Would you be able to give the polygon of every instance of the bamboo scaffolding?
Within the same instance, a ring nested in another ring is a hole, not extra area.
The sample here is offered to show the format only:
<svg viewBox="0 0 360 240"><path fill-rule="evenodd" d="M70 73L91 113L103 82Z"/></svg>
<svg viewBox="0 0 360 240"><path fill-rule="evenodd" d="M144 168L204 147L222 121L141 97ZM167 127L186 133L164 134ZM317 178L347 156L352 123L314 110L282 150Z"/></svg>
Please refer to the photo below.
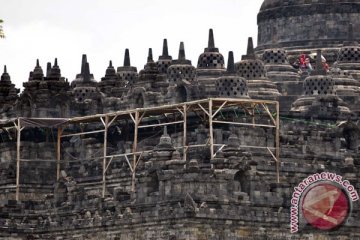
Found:
<svg viewBox="0 0 360 240"><path fill-rule="evenodd" d="M103 157L102 196L105 197L106 183L106 173L113 159L117 157L124 157L130 168L131 174L131 189L135 192L136 174L136 168L141 160L142 154L150 151L139 151L138 147L139 129L141 128L160 127L177 124L183 124L183 139L182 143L183 159L187 162L187 153L189 148L204 147L209 147L212 160L216 155L226 145L214 143L214 124L223 124L258 127L275 128L275 147L249 146L240 146L246 148L268 149L275 160L276 166L277 182L280 182L280 132L279 103L275 101L247 99L217 98L204 99L177 104L165 105L161 106L120 111L104 114L99 114L68 119L63 119L65 123L58 127L56 151L56 175L57 181L60 177L61 165L61 139L66 137L79 136L98 133L104 133ZM113 155L107 155L107 142L108 128L117 120L128 120L130 118L134 124L134 138L132 152L128 153ZM206 144L187 145L187 128L189 112L194 116L198 116L203 121L207 122L209 126L209 138ZM9 125L9 122L13 122L17 131L17 140L16 151L17 155L16 166L16 200L19 200L20 184L20 162L25 161L42 161L40 160L21 159L20 149L21 143L21 132L25 127L21 125L21 118L17 118L1 124L2 126ZM223 110L233 107L238 107L242 109L250 115L252 119L252 123L221 121L213 119ZM64 133L65 126L72 124L78 124L96 122L100 120L103 124L104 128L99 130L85 131L81 127L81 132L77 133ZM274 125L260 124L255 122L255 117L256 113L255 109L257 105L261 105ZM143 119L148 119L155 118L159 120L164 119L164 115L167 122L145 125L140 125ZM180 112L182 119L177 121L170 121L166 116ZM269 110L269 105L275 106L276 110L276 119ZM53 118L43 118L37 120L50 120ZM69 162L80 162L84 160L66 161ZM132 164L130 161L128 156L132 156ZM271 150L276 150L274 155ZM101 157L93 159L99 160ZM217 148L216 154L215 147Z"/></svg>
<svg viewBox="0 0 360 240"><path fill-rule="evenodd" d="M184 104L183 107L183 138L183 159L186 163L187 161L187 148L184 146L187 146L187 114L188 108L186 104Z"/></svg>
<svg viewBox="0 0 360 240"><path fill-rule="evenodd" d="M246 123L234 122L222 121L214 120L211 122L216 123L222 124L237 125L244 126L261 127L272 128L276 128L276 126L272 125L259 124L253 123L249 124L251 123Z"/></svg>
<svg viewBox="0 0 360 240"><path fill-rule="evenodd" d="M209 120L209 131L210 145L211 161L214 157L214 143L213 126L213 102L211 98L209 101L209 108L208 112Z"/></svg>
<svg viewBox="0 0 360 240"><path fill-rule="evenodd" d="M214 118L219 111L221 111L222 108L226 105L228 101L225 101L215 112L212 116Z"/></svg>
<svg viewBox="0 0 360 240"><path fill-rule="evenodd" d="M16 175L16 201L19 201L19 191L20 173L20 153L21 135L21 127L20 118L18 118L17 125L16 124L17 132L17 144L16 148L17 156Z"/></svg>
<svg viewBox="0 0 360 240"><path fill-rule="evenodd" d="M21 159L18 161L23 162L53 162L54 164L54 159Z"/></svg>
<svg viewBox="0 0 360 240"><path fill-rule="evenodd" d="M135 112L134 125L134 136L133 147L133 151L134 153L137 152L138 135L139 117L139 112L137 111ZM131 189L134 193L135 189L136 174L137 158L136 154L133 154L133 165L132 170L133 168L132 175Z"/></svg>
<svg viewBox="0 0 360 240"><path fill-rule="evenodd" d="M107 139L108 131L109 117L107 116L105 116L105 120L104 121L102 117L101 120L104 126L104 136L103 153L103 174L102 178L103 184L102 191L102 195L103 199L105 197L106 183L106 169L107 171L106 165L107 147Z"/></svg>
<svg viewBox="0 0 360 240"><path fill-rule="evenodd" d="M276 158L278 161L276 162L277 180L278 183L280 183L280 113L280 109L279 102L276 102L276 128L275 139L276 155L275 153Z"/></svg>
<svg viewBox="0 0 360 240"><path fill-rule="evenodd" d="M59 180L60 176L60 169L61 165L60 167L61 155L61 142L62 128L60 127L58 127L57 136L57 173L56 177L57 175L57 180Z"/></svg>

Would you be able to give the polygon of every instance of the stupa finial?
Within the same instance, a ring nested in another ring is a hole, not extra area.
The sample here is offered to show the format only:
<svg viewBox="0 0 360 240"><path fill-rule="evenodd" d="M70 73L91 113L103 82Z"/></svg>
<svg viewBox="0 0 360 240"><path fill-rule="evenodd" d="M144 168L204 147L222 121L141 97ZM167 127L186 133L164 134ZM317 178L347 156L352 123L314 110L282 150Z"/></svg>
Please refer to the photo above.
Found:
<svg viewBox="0 0 360 240"><path fill-rule="evenodd" d="M152 48L149 48L148 53L147 63L148 62L153 62L153 59Z"/></svg>
<svg viewBox="0 0 360 240"><path fill-rule="evenodd" d="M87 58L86 54L83 54L82 57L81 70L81 74L85 74L86 68Z"/></svg>
<svg viewBox="0 0 360 240"><path fill-rule="evenodd" d="M208 44L208 48L210 49L215 48L215 43L214 38L213 29L209 29L209 33Z"/></svg>
<svg viewBox="0 0 360 240"><path fill-rule="evenodd" d="M124 66L128 67L132 64L130 64L130 60L129 49L125 49L124 64Z"/></svg>
<svg viewBox="0 0 360 240"><path fill-rule="evenodd" d="M235 69L234 58L233 51L229 51L228 57L227 72L230 73L235 73Z"/></svg>
<svg viewBox="0 0 360 240"><path fill-rule="evenodd" d="M179 52L178 59L181 60L185 60L186 58L185 53L184 42L180 42Z"/></svg>
<svg viewBox="0 0 360 240"><path fill-rule="evenodd" d="M162 56L169 56L168 51L168 46L167 39L164 39L163 41L163 45Z"/></svg>

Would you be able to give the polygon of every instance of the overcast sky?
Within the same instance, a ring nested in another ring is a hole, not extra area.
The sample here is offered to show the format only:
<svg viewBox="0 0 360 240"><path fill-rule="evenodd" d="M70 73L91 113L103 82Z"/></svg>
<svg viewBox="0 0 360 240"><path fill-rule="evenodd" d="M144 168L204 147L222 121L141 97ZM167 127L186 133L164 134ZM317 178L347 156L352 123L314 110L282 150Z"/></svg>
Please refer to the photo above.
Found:
<svg viewBox="0 0 360 240"><path fill-rule="evenodd" d="M2 66L6 64L12 80L18 87L22 87L22 83L28 80L29 72L33 70L38 57L45 74L46 63L57 57L63 76L72 81L80 71L81 55L86 52L90 65L90 69L98 82L104 75L110 59L116 67L123 65L123 58L125 47L130 49L131 64L141 70L146 62L148 48L153 48L154 61L162 52L162 43L164 38L168 38L169 52L176 60L180 41L185 43L186 56L196 66L198 57L204 50L207 44L208 32L209 28L214 28L215 44L227 60L228 51L233 51L237 62L246 51L247 37L252 36L256 44L257 30L256 17L263 0L93 0L0 0L0 19L4 20L3 29L6 35L6 39L0 39L0 62L2 74Z"/></svg>

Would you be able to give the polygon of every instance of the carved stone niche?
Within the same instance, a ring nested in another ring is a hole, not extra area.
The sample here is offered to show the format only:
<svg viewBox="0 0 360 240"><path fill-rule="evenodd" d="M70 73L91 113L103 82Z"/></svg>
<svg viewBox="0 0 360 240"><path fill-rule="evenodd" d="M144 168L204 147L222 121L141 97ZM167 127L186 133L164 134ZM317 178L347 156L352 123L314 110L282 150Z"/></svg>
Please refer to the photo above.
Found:
<svg viewBox="0 0 360 240"><path fill-rule="evenodd" d="M358 149L360 142L360 128L354 123L349 121L345 121L338 124L338 132L341 137L345 139L345 145L346 149L350 150L354 150L353 151Z"/></svg>
<svg viewBox="0 0 360 240"><path fill-rule="evenodd" d="M76 183L76 182L72 177L67 175L65 171L61 171L61 175L59 180L55 183L54 191L54 195L55 203L58 206L65 203L70 204L76 200L80 200L80 195L78 194L82 192L77 188Z"/></svg>

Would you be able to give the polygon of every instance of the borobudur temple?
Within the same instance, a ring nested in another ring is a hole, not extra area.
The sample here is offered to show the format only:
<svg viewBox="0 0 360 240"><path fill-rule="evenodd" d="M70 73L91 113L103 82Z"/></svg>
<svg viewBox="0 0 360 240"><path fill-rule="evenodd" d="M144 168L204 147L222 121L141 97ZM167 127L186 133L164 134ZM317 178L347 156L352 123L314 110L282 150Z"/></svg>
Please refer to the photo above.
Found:
<svg viewBox="0 0 360 240"><path fill-rule="evenodd" d="M252 38L248 39L247 52L241 57L229 52L226 59L215 43L216 29L210 29L204 52L200 53L196 67L186 56L186 43L172 43L164 38L161 56L156 57L151 48L144 58L145 66L139 71L130 63L131 51L126 48L123 65L116 68L111 60L103 77L97 80L91 72L91 61L86 54L79 56L79 71L71 82L61 74L61 58L44 65L39 58L20 92L11 81L11 73L5 65L0 82L0 239L18 240L29 239L180 240L298 239L332 239L351 240L360 239L360 204L358 192L360 188L360 34L360 0L265 0L258 15L258 44L255 48ZM171 54L168 50L168 44L179 44L179 52Z"/></svg>

